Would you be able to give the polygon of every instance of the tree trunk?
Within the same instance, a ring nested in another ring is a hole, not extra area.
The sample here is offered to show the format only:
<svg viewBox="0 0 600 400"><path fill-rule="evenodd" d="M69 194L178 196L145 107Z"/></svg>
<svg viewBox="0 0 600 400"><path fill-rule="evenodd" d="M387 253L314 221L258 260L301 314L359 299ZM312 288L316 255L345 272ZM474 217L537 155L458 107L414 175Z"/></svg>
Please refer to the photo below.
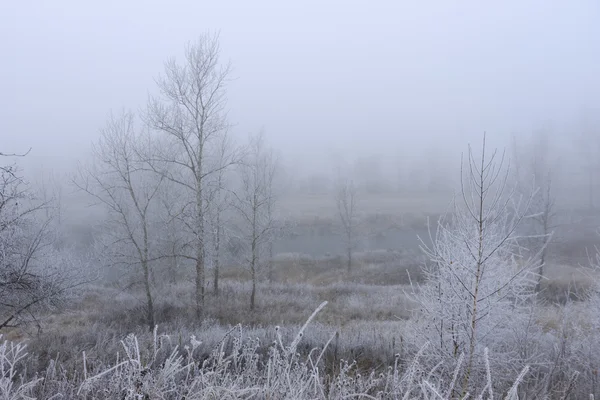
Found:
<svg viewBox="0 0 600 400"><path fill-rule="evenodd" d="M477 219L478 239L477 267L475 277L473 298L471 312L470 330L469 357L464 380L463 395L467 392L468 388L474 361L474 355L477 338L478 307L480 283L481 279L484 260L484 245L485 225L486 217L484 216L485 184L484 172L485 170L485 151L482 156L480 171L478 176L479 178L478 186L480 191L477 194L479 202L478 206L479 210ZM485 141L484 143L484 152L485 150Z"/></svg>
<svg viewBox="0 0 600 400"><path fill-rule="evenodd" d="M256 292L256 285L257 283L255 270L253 268L252 271L252 286L250 304L250 309L252 312L255 308Z"/></svg>
<svg viewBox="0 0 600 400"><path fill-rule="evenodd" d="M257 249L256 240L252 240L252 256L250 268L251 270L252 288L250 302L250 310L255 310L256 287L257 280L256 273L256 268L257 256L256 251Z"/></svg>
<svg viewBox="0 0 600 400"><path fill-rule="evenodd" d="M256 189L253 195L252 212L252 231L251 254L251 263L252 287L250 306L250 310L254 310L255 306L256 288L256 283L257 279L256 275L256 271L258 256L258 245L257 241L259 237L257 227L258 199Z"/></svg>
<svg viewBox="0 0 600 400"><path fill-rule="evenodd" d="M215 265L214 263L215 270L214 268L213 286L213 290L216 297L219 297L219 268L218 259L214 261Z"/></svg>
<svg viewBox="0 0 600 400"><path fill-rule="evenodd" d="M204 234L204 216L202 192L202 182L201 175L202 171L201 166L202 159L198 160L199 169L197 177L196 188L197 191L196 196L196 224L197 234L196 263L196 278L195 282L196 288L196 315L198 320L201 320L203 316L203 312L205 292L205 267ZM202 146L200 146L200 154L202 154Z"/></svg>
<svg viewBox="0 0 600 400"><path fill-rule="evenodd" d="M196 271L196 278L195 282L196 290L196 316L198 320L201 320L203 316L204 296L204 253L200 243L197 250Z"/></svg>
<svg viewBox="0 0 600 400"><path fill-rule="evenodd" d="M214 257L213 259L214 269L213 288L215 296L218 297L219 295L219 279L220 257L220 230L221 232L220 223L220 219L217 214L217 230L215 240L214 253Z"/></svg>
<svg viewBox="0 0 600 400"><path fill-rule="evenodd" d="M147 301L147 321L150 332L153 330L155 325L153 300L151 292L150 277L150 273L148 264L146 260L142 261L142 266L144 274L144 283Z"/></svg>

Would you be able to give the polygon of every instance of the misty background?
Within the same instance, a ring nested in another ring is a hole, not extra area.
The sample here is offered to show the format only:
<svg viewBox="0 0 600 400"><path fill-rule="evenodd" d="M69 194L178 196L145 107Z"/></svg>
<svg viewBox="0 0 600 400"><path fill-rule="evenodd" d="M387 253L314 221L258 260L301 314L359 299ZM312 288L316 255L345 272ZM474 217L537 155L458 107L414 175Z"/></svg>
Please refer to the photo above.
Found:
<svg viewBox="0 0 600 400"><path fill-rule="evenodd" d="M444 183L448 193L456 187L461 155L468 143L479 143L484 130L492 147L510 147L511 137L526 138L533 132L544 131L552 137L553 159L562 175L555 178L560 201L573 200L562 195L567 185L586 181L580 165L581 142L576 139L583 134L600 134L597 114L600 109L600 29L597 24L600 6L595 0L564 3L541 1L488 3L431 1L419 2L304 1L286 4L274 1L236 2L174 1L113 1L93 2L65 1L36 1L4 2L0 7L0 117L3 122L0 137L4 152L24 152L31 147L31 153L21 163L25 173L33 182L41 174L51 173L69 180L78 160L83 161L110 111L143 109L166 58L182 59L183 45L207 30L219 31L223 60L231 60L234 70L228 88L229 119L237 138L263 129L271 144L279 151L289 181L302 192L320 191L340 164L353 171L357 180L369 180L374 170L393 191L405 191L420 184L425 189ZM451 199L444 193L444 204Z"/></svg>

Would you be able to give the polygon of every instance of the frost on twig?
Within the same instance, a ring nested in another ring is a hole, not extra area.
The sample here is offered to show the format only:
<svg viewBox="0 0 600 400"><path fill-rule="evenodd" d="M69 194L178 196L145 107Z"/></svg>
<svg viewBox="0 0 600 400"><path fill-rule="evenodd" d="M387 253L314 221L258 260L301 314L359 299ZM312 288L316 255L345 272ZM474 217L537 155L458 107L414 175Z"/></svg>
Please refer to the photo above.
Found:
<svg viewBox="0 0 600 400"><path fill-rule="evenodd" d="M467 161L463 164L460 196L455 200L453 211L440 219L430 246L422 242L422 247L430 262L424 267L425 283L415 288L410 295L418 305L413 319L409 324L414 343L419 346L426 341L431 343L428 353L432 364L444 360L452 364L464 353L465 359L462 385L463 391L475 389L482 385L471 383L485 379L486 365L480 363L484 348L489 347L494 355L493 365L513 364L518 356L508 343L516 327L522 325L532 302L536 282L534 265L537 255L527 257L520 251L522 238L517 233L517 228L527 212L531 199L516 198L508 185L508 168L504 168L504 156L494 152L488 156L484 137L481 159L477 159L469 146Z"/></svg>

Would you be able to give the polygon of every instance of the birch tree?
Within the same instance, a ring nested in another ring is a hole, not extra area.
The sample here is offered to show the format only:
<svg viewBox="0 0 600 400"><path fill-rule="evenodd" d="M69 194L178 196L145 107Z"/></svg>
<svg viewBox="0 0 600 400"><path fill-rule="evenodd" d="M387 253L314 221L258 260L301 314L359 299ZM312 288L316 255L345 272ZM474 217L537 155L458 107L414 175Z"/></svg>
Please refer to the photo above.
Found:
<svg viewBox="0 0 600 400"><path fill-rule="evenodd" d="M125 112L120 115L111 117L101 132L101 137L93 147L94 161L88 165L82 165L74 182L77 187L105 206L109 213L106 230L109 240L105 250L113 254L111 262L118 265L124 265L129 268L138 268L142 275L142 281L146 298L147 323L150 330L154 329L154 302L151 284L151 266L153 245L150 231L152 222L151 217L152 206L163 180L161 176L149 173L145 162L139 155L146 152L141 150L142 146L151 147L150 136L136 132L134 114Z"/></svg>
<svg viewBox="0 0 600 400"><path fill-rule="evenodd" d="M465 359L463 389L471 392L477 380L474 376L486 367L476 365L486 347L495 355L494 362L502 365L504 371L509 362L516 363L519 357L509 343L515 329L526 329L521 325L536 283L533 273L536 257L526 258L519 255L519 237L515 232L523 219L531 201L531 196L522 201L514 199L514 191L508 188L509 168L504 168L504 156L494 151L490 156L487 152L484 135L481 157L478 161L469 145L466 162L461 169L461 192L451 212L439 220L435 234L431 234L432 245L428 246L422 240L422 246L430 261L424 269L425 283L415 288L412 297L418 306L413 320L410 324L413 336L420 345L427 340L437 359L455 361L462 355Z"/></svg>
<svg viewBox="0 0 600 400"><path fill-rule="evenodd" d="M265 147L264 135L260 134L251 138L247 154L242 164L238 167L240 184L239 189L231 192L234 198L233 205L238 212L240 221L240 230L243 240L246 245L245 260L250 270L252 283L252 287L250 299L250 309L254 311L256 300L256 294L260 269L264 264L265 254L268 250L268 243L273 240L272 233L275 227L274 214L273 214L276 198L273 185L277 169L277 160L272 150Z"/></svg>
<svg viewBox="0 0 600 400"><path fill-rule="evenodd" d="M218 36L205 34L196 42L187 46L183 63L179 63L173 58L165 63L164 75L156 80L161 95L150 99L148 107L147 120L151 127L167 136L169 145L166 150L153 155L149 161L153 170L183 189L182 195L190 200L186 208L187 221L186 225L193 240L192 251L181 256L195 261L195 301L197 318L202 318L206 280L205 266L206 260L206 220L207 216L206 193L207 178L219 170L224 169L235 162L234 156L216 168L209 168L207 158L213 149L215 143L227 128L226 109L226 85L231 69L230 64L221 64Z"/></svg>

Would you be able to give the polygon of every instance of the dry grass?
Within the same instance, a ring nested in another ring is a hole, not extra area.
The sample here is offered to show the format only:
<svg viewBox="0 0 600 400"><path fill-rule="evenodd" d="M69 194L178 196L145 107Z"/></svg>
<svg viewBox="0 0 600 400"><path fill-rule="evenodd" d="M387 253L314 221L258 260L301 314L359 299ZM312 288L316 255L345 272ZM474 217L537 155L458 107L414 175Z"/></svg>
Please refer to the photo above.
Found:
<svg viewBox="0 0 600 400"><path fill-rule="evenodd" d="M345 263L339 258L314 259L306 256L284 255L277 256L275 282L260 284L256 310L249 311L250 286L245 271L239 268L224 268L219 298L209 290L206 297L205 318L201 323L195 319L192 280L155 289L156 319L160 332L177 333L174 338L182 343L194 333L203 343L199 351L207 354L219 341L231 326L241 323L247 336L260 338L261 343L270 343L275 339L274 325L280 326L285 338L289 340L310 313L323 301L330 302L307 331L300 350L304 352L314 347L323 346L336 331L339 335L325 356L327 368L336 368L341 358L358 360L360 370L381 369L393 363L396 353L410 357L410 349L405 349L404 325L413 307L403 293L408 289L407 270L415 281L419 279L418 266L421 261L407 253L381 251L358 253L352 273L347 273ZM46 316L43 321L44 330L13 331L8 333L11 339L28 339L30 350L36 357L29 367L41 372L51 360L57 359L70 369L81 370L81 355L85 350L90 371L96 366L114 363L115 354L119 351L119 342L128 334L148 335L144 319L143 294L136 291L124 291L102 286L88 287L86 295L65 313ZM589 274L581 269L559 265L548 266L544 296L551 302L539 308L537 322L553 335L561 328L561 306L556 304L563 301L570 288L589 288Z"/></svg>
<svg viewBox="0 0 600 400"><path fill-rule="evenodd" d="M588 268L565 265L550 264L545 267L544 273L545 277L542 282L542 298L553 304L564 304L568 301L580 301L585 300L593 287L593 282L598 280L600 276L598 272Z"/></svg>
<svg viewBox="0 0 600 400"><path fill-rule="evenodd" d="M335 256L316 258L307 255L287 253L275 256L273 268L273 282L283 284L306 284L320 286L346 282L382 286L409 284L411 279L417 281L421 279L421 266L424 261L424 257L414 252L405 252L385 250L380 251L358 252L353 255L353 262L352 269L348 273L346 260L340 256ZM249 271L241 266L228 266L222 269L222 279L244 282L250 280Z"/></svg>

